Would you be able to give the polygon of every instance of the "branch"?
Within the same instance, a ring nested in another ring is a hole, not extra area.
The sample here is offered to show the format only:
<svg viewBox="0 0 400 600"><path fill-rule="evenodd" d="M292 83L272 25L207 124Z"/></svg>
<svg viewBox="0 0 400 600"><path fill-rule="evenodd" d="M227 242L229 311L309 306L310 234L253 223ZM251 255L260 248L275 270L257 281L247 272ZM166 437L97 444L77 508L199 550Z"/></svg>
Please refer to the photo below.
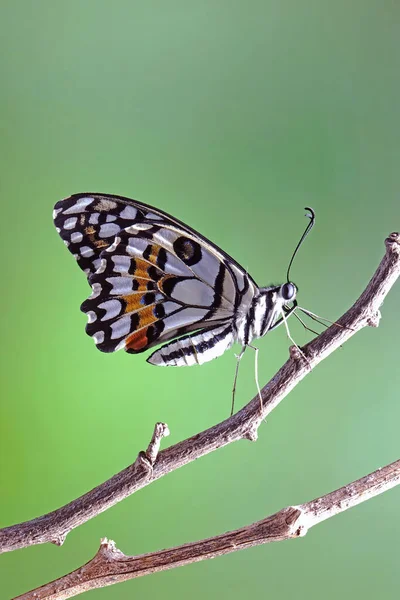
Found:
<svg viewBox="0 0 400 600"><path fill-rule="evenodd" d="M288 507L251 525L211 538L156 552L137 556L127 556L117 549L114 542L104 538L98 551L94 558L83 566L65 576L18 597L13 600L64 600L96 588L104 587L153 573L216 557L250 547L272 542L284 540L306 535L309 529L320 522L384 492L400 483L400 459L352 483L319 498L301 505Z"/></svg>
<svg viewBox="0 0 400 600"><path fill-rule="evenodd" d="M135 463L92 490L61 508L38 518L0 530L0 553L42 543L50 542L61 545L70 531L162 476L198 458L230 443L243 439L256 440L258 428L262 421L301 380L320 362L365 326L377 326L380 318L379 309L400 273L400 233L393 233L385 240L386 252L374 275L359 299L337 322L341 327L334 325L302 348L302 355L292 349L290 358L262 390L263 407L260 412L260 401L258 395L236 414L222 422L157 454L159 444L166 430L166 426L160 425L164 432L158 436L147 456L148 462L144 461L142 452Z"/></svg>

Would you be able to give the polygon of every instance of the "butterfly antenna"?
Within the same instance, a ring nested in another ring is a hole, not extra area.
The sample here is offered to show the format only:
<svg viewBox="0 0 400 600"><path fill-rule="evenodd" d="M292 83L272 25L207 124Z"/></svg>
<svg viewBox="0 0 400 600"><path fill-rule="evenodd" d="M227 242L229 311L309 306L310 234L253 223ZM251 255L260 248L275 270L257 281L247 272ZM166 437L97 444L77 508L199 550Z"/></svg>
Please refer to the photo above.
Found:
<svg viewBox="0 0 400 600"><path fill-rule="evenodd" d="M313 209L309 207L305 207L305 211L310 211L304 215L310 219L310 220L294 251L288 266L287 275L287 283L289 280L290 269L294 259L298 251L304 240L312 228L314 224L315 220L315 213Z"/></svg>

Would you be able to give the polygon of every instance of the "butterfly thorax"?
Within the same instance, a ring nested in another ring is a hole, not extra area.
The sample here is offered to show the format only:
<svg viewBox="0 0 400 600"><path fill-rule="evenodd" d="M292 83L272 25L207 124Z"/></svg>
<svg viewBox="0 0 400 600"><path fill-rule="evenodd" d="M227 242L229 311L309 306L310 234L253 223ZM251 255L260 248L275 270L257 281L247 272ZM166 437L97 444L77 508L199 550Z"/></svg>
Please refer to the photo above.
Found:
<svg viewBox="0 0 400 600"><path fill-rule="evenodd" d="M281 285L262 288L258 289L248 307L242 307L246 309L239 312L236 322L237 334L237 341L244 346L249 344L255 338L263 337L273 326L282 315L283 307L288 301L293 301L295 297L297 290L296 286L291 283ZM290 294L290 300L288 298L288 291Z"/></svg>

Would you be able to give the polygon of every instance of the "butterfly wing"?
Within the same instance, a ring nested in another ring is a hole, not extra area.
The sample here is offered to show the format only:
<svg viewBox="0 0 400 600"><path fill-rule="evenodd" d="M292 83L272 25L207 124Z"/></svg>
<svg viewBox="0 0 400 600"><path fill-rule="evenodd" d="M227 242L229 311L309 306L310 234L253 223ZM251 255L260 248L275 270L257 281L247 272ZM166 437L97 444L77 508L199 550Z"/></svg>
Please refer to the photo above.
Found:
<svg viewBox="0 0 400 600"><path fill-rule="evenodd" d="M148 360L154 364L193 364L209 360L222 353L234 340L233 322L238 307L244 299L248 301L254 294L257 285L234 260L204 237L174 218L156 209L135 201L120 197L95 194L80 194L59 202L55 208L55 224L71 252L75 255L81 268L86 271L93 291L91 297L83 303L81 308L88 316L87 333L91 335L100 351L111 352L122 348L132 353L142 352L150 347L176 338L192 331L199 332L194 336L185 336L180 347L176 347L178 340L155 352Z"/></svg>

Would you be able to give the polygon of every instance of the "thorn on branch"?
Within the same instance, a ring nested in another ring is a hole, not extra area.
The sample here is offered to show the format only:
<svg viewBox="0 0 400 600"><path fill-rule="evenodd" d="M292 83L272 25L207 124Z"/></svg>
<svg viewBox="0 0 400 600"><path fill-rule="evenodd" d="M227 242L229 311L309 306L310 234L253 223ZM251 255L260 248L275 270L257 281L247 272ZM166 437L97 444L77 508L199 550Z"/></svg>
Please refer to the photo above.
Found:
<svg viewBox="0 0 400 600"><path fill-rule="evenodd" d="M124 556L122 552L117 548L116 543L112 540L106 537L102 537L99 549L94 559L105 561L111 561Z"/></svg>
<svg viewBox="0 0 400 600"><path fill-rule="evenodd" d="M400 254L400 233L398 232L392 232L385 240L385 244L387 249L397 253L398 254Z"/></svg>
<svg viewBox="0 0 400 600"><path fill-rule="evenodd" d="M368 326L378 328L381 317L381 314L379 310L375 312L375 314L368 318L367 322Z"/></svg>
<svg viewBox="0 0 400 600"><path fill-rule="evenodd" d="M62 546L65 541L67 534L60 534L52 540L51 539L51 543L57 546Z"/></svg>
<svg viewBox="0 0 400 600"><path fill-rule="evenodd" d="M258 437L258 423L253 423L253 425L247 429L245 433L244 434L244 438L248 440L253 442L257 441Z"/></svg>

